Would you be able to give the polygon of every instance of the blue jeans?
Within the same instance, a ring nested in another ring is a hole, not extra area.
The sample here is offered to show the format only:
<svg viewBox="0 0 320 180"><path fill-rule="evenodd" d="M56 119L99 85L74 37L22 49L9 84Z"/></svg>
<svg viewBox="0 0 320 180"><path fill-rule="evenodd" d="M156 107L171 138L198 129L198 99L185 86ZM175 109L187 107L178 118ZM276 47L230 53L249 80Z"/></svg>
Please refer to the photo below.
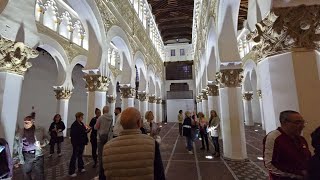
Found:
<svg viewBox="0 0 320 180"><path fill-rule="evenodd" d="M192 137L187 137L186 135L187 147L188 151L191 151L192 150L192 146L193 140L192 142Z"/></svg>
<svg viewBox="0 0 320 180"><path fill-rule="evenodd" d="M37 180L43 180L45 179L44 172L44 157L42 156L35 157L35 154L23 153L24 159L25 159L25 163L22 166L22 168L24 176L24 180L29 180L33 179L31 177L32 170L33 171L35 172L35 176Z"/></svg>

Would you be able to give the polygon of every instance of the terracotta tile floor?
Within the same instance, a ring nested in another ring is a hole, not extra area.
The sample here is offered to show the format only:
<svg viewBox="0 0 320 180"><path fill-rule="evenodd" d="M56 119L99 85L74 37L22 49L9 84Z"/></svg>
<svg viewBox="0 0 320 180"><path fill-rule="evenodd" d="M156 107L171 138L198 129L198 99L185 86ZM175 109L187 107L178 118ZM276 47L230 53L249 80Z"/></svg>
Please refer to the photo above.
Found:
<svg viewBox="0 0 320 180"><path fill-rule="evenodd" d="M185 138L178 135L178 124L170 123L164 125L160 134L162 138L161 147L161 152L167 179L172 180L184 179L185 180L231 180L235 179L242 180L268 180L262 161L257 158L262 156L262 140L265 133L258 124L253 127L246 127L247 152L249 157L248 161L242 162L228 161L222 158L217 158L209 159L205 156L211 156L210 152L200 151L201 141L196 140L194 144L196 153L192 155L188 154L185 147ZM66 138L62 149L63 156L59 158L56 156L48 159L48 149L46 150L45 157L45 172L47 180L52 180L73 179L68 177L68 169L71 153L71 147L69 139ZM89 156L84 157L85 167L87 172L79 174L75 179L80 180L91 180L97 175L97 169L92 168L92 160ZM23 179L22 176L21 169L16 169L14 175L14 180L19 180ZM212 143L210 143L211 151L213 148Z"/></svg>

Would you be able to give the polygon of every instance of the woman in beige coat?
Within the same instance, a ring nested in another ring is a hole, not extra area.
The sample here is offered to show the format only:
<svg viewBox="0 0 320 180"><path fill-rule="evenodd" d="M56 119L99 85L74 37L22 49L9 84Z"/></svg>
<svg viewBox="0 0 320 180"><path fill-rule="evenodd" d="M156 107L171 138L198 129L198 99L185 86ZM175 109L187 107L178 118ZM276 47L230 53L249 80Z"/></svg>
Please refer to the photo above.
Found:
<svg viewBox="0 0 320 180"><path fill-rule="evenodd" d="M213 155L216 157L220 157L219 137L220 125L220 119L217 114L215 110L211 110L210 114L211 114L209 122L209 129L210 135L212 139L214 145L215 151Z"/></svg>

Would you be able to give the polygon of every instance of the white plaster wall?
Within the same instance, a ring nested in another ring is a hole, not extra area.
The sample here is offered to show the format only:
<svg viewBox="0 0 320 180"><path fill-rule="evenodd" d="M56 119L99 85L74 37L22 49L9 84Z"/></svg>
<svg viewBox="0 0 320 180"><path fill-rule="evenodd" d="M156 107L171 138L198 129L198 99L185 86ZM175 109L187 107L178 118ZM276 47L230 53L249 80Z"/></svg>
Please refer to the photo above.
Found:
<svg viewBox="0 0 320 180"><path fill-rule="evenodd" d="M320 4L319 0L273 0L272 2L273 7L283 7L294 6L298 6L302 4L309 5L311 5Z"/></svg>
<svg viewBox="0 0 320 180"><path fill-rule="evenodd" d="M193 112L195 109L194 105L195 107L194 100L192 99L168 99L166 103L167 113L167 122L177 122L177 118L179 110L183 110L183 115L185 111L188 111Z"/></svg>
<svg viewBox="0 0 320 180"><path fill-rule="evenodd" d="M87 89L86 91L85 86L86 82L83 79L84 74L82 71L82 66L80 65L76 65L73 70L72 75L74 89L72 90L72 94L70 99L69 102L68 124L68 128L70 128L75 119L75 114L78 112L82 112L85 114L84 117L87 117ZM88 119L91 119L93 117L88 117ZM86 120L83 121L86 122Z"/></svg>
<svg viewBox="0 0 320 180"><path fill-rule="evenodd" d="M193 60L193 52L192 54L193 48L192 50L192 45L187 43L179 43L175 44L170 44L165 46L165 61L180 61ZM185 55L184 56L180 56L180 49L184 49L185 53ZM175 51L175 56L171 56L171 50L174 49Z"/></svg>
<svg viewBox="0 0 320 180"><path fill-rule="evenodd" d="M48 53L44 53L40 50L40 54L37 58L30 60L32 67L26 72L22 87L21 96L18 115L18 123L21 127L23 124L23 118L31 113L33 105L35 107L36 117L36 125L40 125L47 129L52 121L53 117L56 113L57 102L55 97L55 93L52 87L56 85L58 75L56 63Z"/></svg>
<svg viewBox="0 0 320 180"><path fill-rule="evenodd" d="M298 103L294 72L291 55L288 53L271 57L270 57L263 61L258 64L258 68L260 73L261 81L260 81L262 93L264 113L265 125L267 133L275 129L280 125L279 118L279 112L290 109L291 110L299 111L299 107Z"/></svg>
<svg viewBox="0 0 320 180"><path fill-rule="evenodd" d="M21 42L25 42L28 45L32 47L38 43L37 30L35 24L35 17L34 13L35 5L36 0L10 0L3 11L0 15L0 34L12 40L16 40Z"/></svg>

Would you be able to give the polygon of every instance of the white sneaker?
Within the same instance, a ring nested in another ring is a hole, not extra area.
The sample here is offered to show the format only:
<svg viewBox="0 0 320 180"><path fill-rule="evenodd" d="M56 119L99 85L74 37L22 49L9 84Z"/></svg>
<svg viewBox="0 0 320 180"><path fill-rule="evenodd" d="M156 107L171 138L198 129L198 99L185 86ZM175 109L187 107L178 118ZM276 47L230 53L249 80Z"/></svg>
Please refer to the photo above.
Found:
<svg viewBox="0 0 320 180"><path fill-rule="evenodd" d="M81 169L80 172L83 173L87 171L85 169Z"/></svg>
<svg viewBox="0 0 320 180"><path fill-rule="evenodd" d="M61 157L63 155L60 153L59 152L58 157Z"/></svg>
<svg viewBox="0 0 320 180"><path fill-rule="evenodd" d="M193 152L192 151L188 151L189 154L193 154Z"/></svg>
<svg viewBox="0 0 320 180"><path fill-rule="evenodd" d="M48 157L51 158L53 154L49 154Z"/></svg>
<svg viewBox="0 0 320 180"><path fill-rule="evenodd" d="M74 172L73 174L68 176L72 177L76 177L78 175L75 173Z"/></svg>

